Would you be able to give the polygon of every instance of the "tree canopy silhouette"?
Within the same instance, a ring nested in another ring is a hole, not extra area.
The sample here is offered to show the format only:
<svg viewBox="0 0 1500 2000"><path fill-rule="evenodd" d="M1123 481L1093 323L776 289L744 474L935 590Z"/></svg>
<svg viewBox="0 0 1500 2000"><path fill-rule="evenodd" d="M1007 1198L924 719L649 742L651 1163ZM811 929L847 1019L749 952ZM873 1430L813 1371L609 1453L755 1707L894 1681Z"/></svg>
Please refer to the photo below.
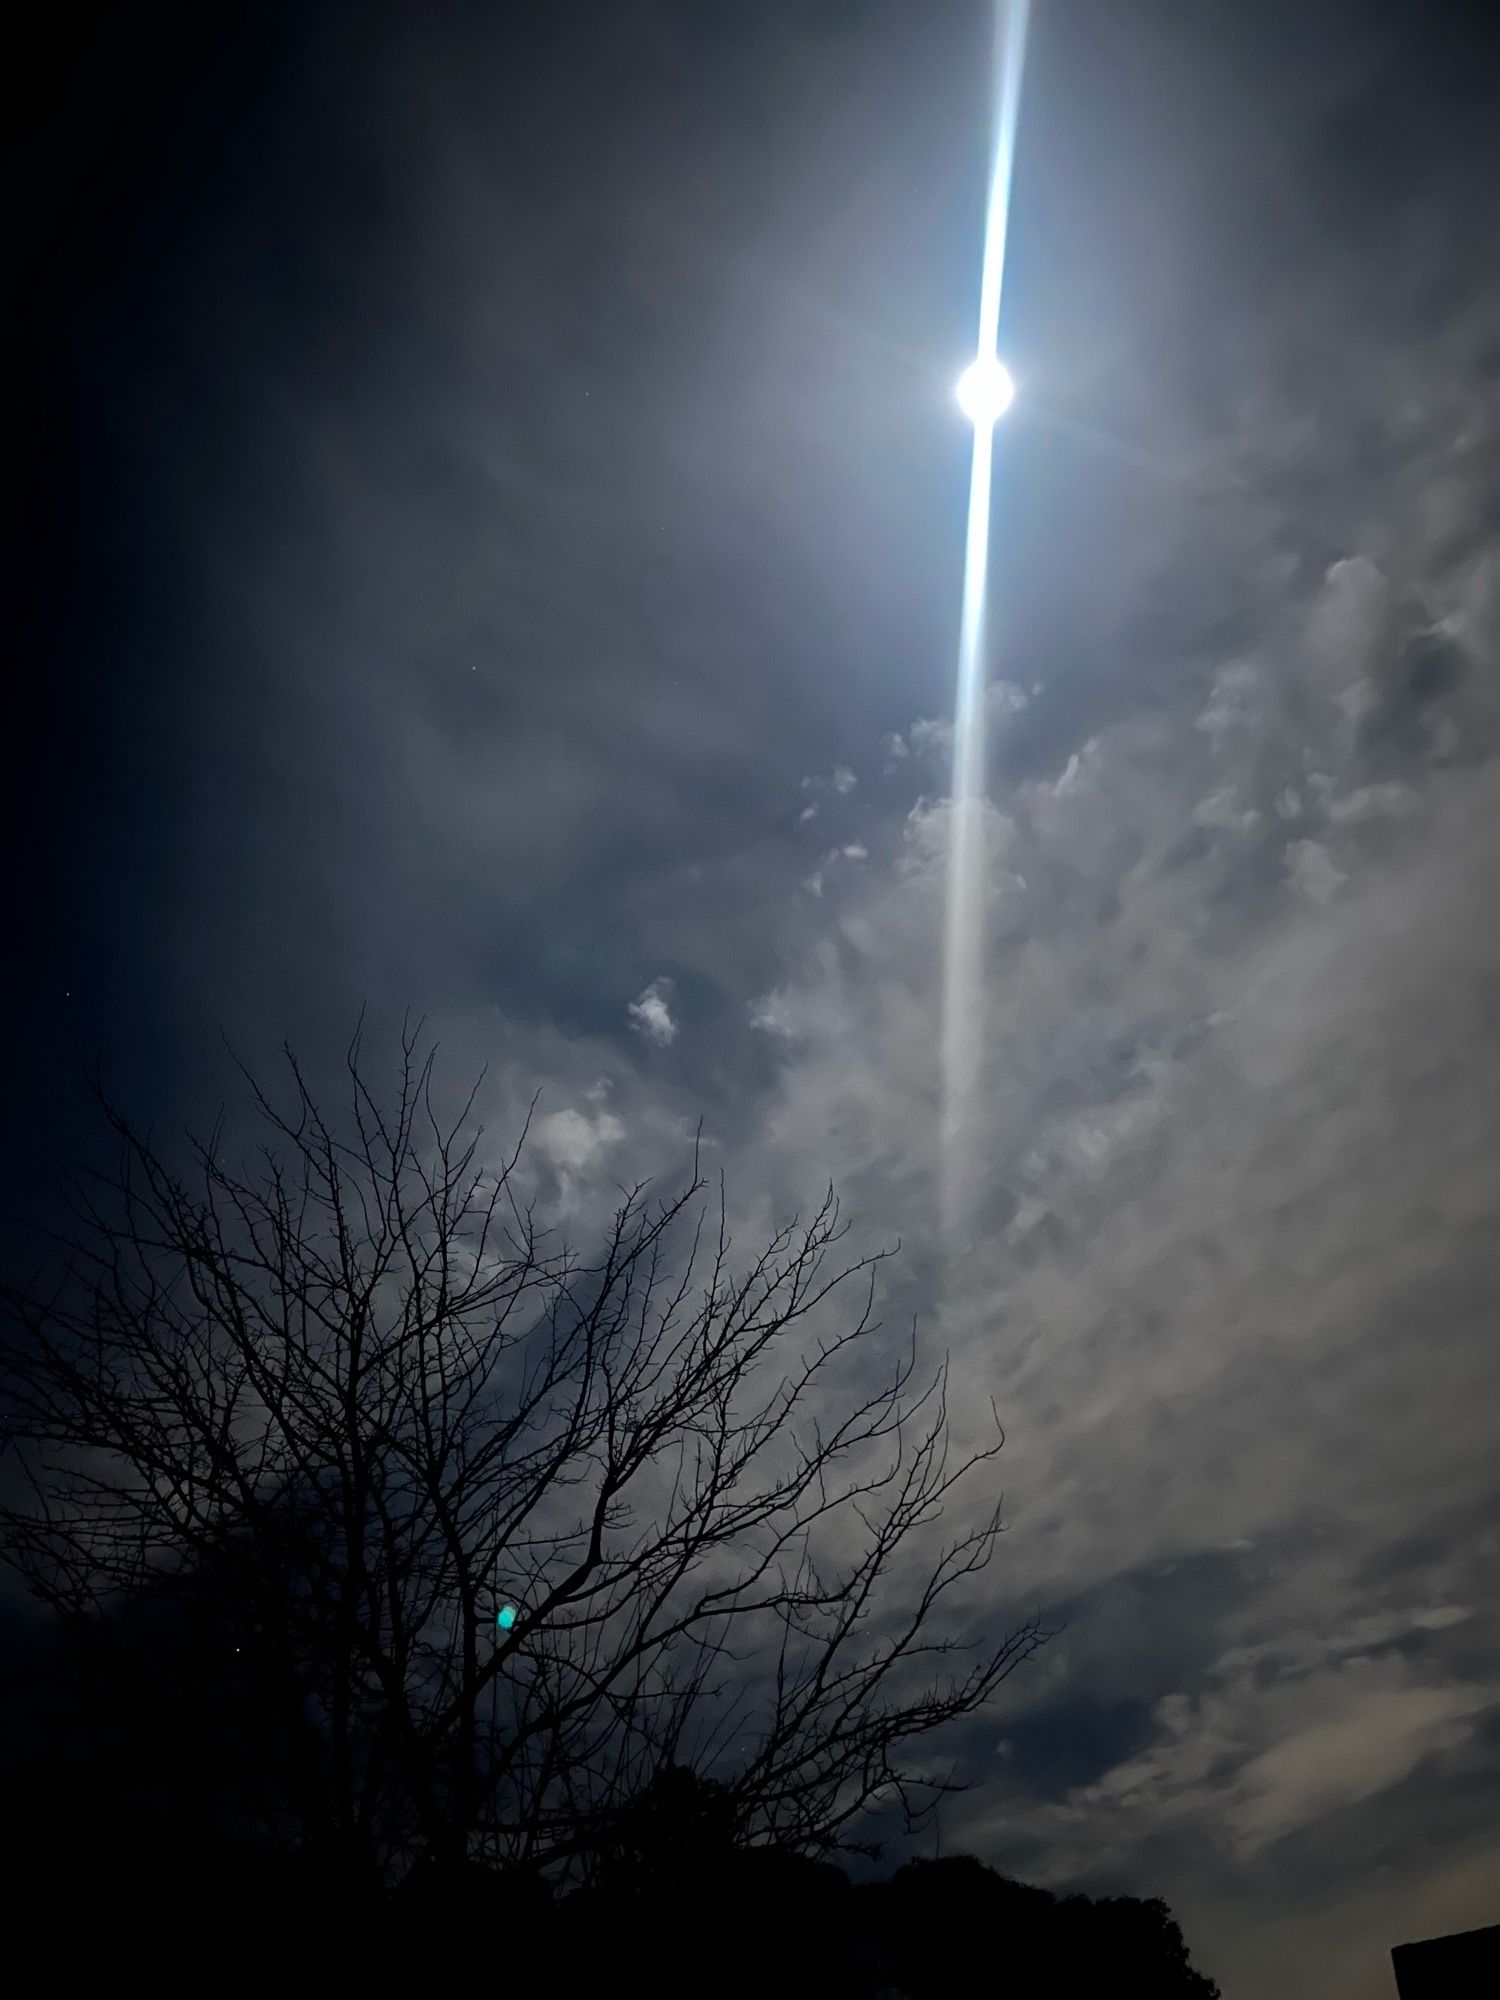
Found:
<svg viewBox="0 0 1500 2000"><path fill-rule="evenodd" d="M994 1498L901 1590L893 1570L1004 1438L949 1466L945 1364L913 1395L914 1349L873 1381L877 1255L845 1263L835 1197L737 1260L725 1212L696 1169L676 1191L624 1190L610 1225L586 1252L553 1239L526 1193L524 1136L502 1153L486 1144L468 1102L440 1117L431 1050L408 1030L388 1094L373 1087L356 1037L341 1113L325 1112L290 1052L287 1105L245 1073L264 1144L243 1165L221 1132L171 1153L106 1103L119 1167L88 1184L46 1280L5 1295L5 1443L25 1474L24 1496L0 1515L5 1555L77 1636L165 1592L187 1593L215 1635L209 1653L276 1702L285 1779L275 1807L308 1849L357 1856L388 1875L423 1855L454 1867L477 1858L582 1875L657 1774L684 1762L714 1779L714 1821L735 1841L771 1840L813 1855L849 1845L860 1813L889 1797L908 1814L952 1785L913 1778L902 1753L917 1738L977 1708L1044 1637L1036 1620L975 1648L938 1629L948 1591L989 1562L1001 1524Z"/></svg>
<svg viewBox="0 0 1500 2000"><path fill-rule="evenodd" d="M845 2000L974 2000L974 1996L1150 1994L1153 2000L1217 2000L1216 1982L1193 1967L1180 1930L1164 1902L1127 1897L1062 1896L1006 1878L970 1854L907 1862L886 1879L853 1884L839 1867L772 1846L737 1849L716 1833L716 1790L686 1770L662 1773L621 1832L620 1849L595 1882L534 1913L526 1932L538 1978L560 1962L564 1944L580 1991L619 1987L622 1940L641 1940L642 1985L670 1995L701 1990L707 1968L716 1992L750 1995L772 1984L780 1994Z"/></svg>

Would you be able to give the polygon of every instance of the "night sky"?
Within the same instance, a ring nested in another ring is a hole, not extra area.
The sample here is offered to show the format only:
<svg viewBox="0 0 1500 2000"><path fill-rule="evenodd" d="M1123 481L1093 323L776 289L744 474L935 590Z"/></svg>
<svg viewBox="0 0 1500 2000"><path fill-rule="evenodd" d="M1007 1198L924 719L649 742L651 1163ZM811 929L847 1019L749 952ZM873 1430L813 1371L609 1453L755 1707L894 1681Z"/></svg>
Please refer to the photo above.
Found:
<svg viewBox="0 0 1500 2000"><path fill-rule="evenodd" d="M1037 0L1022 105L1003 346L1023 393L996 438L985 1176L978 1245L948 1269L933 1224L946 795L970 436L951 394L974 341L989 113L988 13L979 0L646 0L513 6L388 4L52 13L18 86L12 270L21 629L6 697L7 1235L89 1143L86 1064L143 1120L206 1123L233 1080L224 1040L260 1064L288 1037L321 1074L366 1006L375 1038L423 1014L456 1082L490 1065L482 1103L497 1144L540 1088L531 1164L539 1202L584 1239L619 1182L679 1167L698 1120L748 1225L837 1182L863 1243L903 1238L889 1309L954 1356L957 1417L999 1403L1009 1526L981 1608L999 1624L1039 1604L1067 1628L951 1746L976 1788L945 1811L942 1842L1051 1887L1165 1896L1229 2000L1371 2000L1391 1993L1388 1946L1500 1916L1500 1453L1500 39L1484 8L1400 0Z"/></svg>

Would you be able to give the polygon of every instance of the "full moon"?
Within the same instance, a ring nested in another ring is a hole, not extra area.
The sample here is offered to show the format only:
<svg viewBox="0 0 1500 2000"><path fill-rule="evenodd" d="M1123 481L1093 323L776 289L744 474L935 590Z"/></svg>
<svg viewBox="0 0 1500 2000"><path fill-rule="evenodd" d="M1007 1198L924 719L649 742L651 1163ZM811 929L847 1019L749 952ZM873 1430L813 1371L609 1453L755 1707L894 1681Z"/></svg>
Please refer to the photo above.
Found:
<svg viewBox="0 0 1500 2000"><path fill-rule="evenodd" d="M1009 372L997 358L982 355L966 368L956 384L956 397L962 411L976 427L993 423L1011 406L1015 393L1015 385Z"/></svg>

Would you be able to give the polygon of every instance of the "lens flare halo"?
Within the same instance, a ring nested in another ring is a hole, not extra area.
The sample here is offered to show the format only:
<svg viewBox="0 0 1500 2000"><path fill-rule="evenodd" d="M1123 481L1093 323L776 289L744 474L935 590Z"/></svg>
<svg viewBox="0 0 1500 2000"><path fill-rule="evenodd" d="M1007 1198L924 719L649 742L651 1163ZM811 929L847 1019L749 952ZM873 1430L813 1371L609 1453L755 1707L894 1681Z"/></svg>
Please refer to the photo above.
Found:
<svg viewBox="0 0 1500 2000"><path fill-rule="evenodd" d="M1005 365L995 355L979 355L960 375L955 389L956 399L965 416L976 426L993 424L1010 408L1016 393L1014 380Z"/></svg>
<svg viewBox="0 0 1500 2000"><path fill-rule="evenodd" d="M987 677L986 600L995 422L1014 398L1014 383L998 356L1009 213L1030 0L995 0L996 95L975 359L958 383L957 397L973 427L955 711L952 804L944 942L942 1025L942 1122L940 1142L940 1209L945 1236L957 1252L969 1239L983 1175L982 1118L976 1115L984 1070L985 955L984 860L985 689Z"/></svg>

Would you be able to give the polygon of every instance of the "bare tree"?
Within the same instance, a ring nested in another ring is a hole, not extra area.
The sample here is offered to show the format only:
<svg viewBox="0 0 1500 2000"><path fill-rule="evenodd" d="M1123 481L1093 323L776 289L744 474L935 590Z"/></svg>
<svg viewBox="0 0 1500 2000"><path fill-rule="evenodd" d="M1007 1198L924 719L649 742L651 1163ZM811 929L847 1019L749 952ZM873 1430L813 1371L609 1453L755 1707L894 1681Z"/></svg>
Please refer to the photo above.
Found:
<svg viewBox="0 0 1500 2000"><path fill-rule="evenodd" d="M25 1500L0 1515L4 1552L46 1602L79 1628L179 1576L211 1572L233 1631L296 1679L320 1749L294 1806L303 1838L341 1842L393 1867L421 1852L447 1861L482 1857L579 1874L620 1806L672 1764L714 1776L738 1840L776 1839L810 1853L855 1846L848 1829L874 1801L954 1790L903 1769L904 1746L981 1705L1043 1638L1035 1621L980 1649L937 1634L934 1615L951 1586L985 1566L1000 1528L998 1505L950 1542L904 1597L892 1589L897 1557L1004 1438L949 1468L945 1362L921 1395L908 1396L915 1351L827 1418L834 1369L869 1353L880 1255L845 1263L834 1196L736 1265L724 1213L696 1169L676 1193L629 1189L590 1257L553 1241L523 1195L522 1143L498 1159L483 1146L470 1098L454 1119L435 1110L432 1054L408 1031L389 1102L371 1090L356 1038L344 1115L328 1120L290 1052L290 1110L245 1075L267 1135L251 1169L224 1166L222 1132L188 1145L180 1169L101 1098L120 1146L119 1169L91 1184L50 1284L7 1293L5 1443L25 1471ZM913 1665L963 1649L977 1656L937 1682L913 1683Z"/></svg>

